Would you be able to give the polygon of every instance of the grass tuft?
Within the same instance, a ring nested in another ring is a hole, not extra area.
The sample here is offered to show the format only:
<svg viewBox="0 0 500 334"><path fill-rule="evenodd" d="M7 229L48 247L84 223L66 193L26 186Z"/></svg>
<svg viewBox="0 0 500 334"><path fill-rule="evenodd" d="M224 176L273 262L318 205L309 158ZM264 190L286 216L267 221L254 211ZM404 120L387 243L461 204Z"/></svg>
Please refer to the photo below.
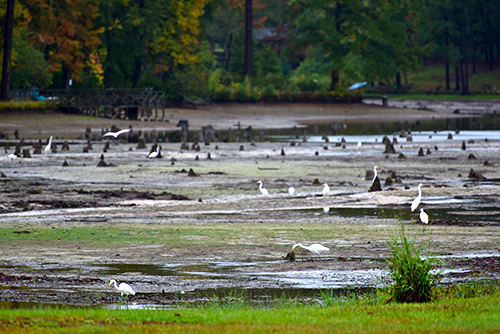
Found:
<svg viewBox="0 0 500 334"><path fill-rule="evenodd" d="M400 232L395 235L392 240L387 242L393 253L393 257L385 259L389 267L390 275L394 281L388 290L389 295L386 300L406 303L431 301L433 296L433 290L438 284L440 279L440 275L431 272L437 260L433 257L423 256L423 243L416 247L416 233L411 243L408 239L405 233L404 225L402 222Z"/></svg>

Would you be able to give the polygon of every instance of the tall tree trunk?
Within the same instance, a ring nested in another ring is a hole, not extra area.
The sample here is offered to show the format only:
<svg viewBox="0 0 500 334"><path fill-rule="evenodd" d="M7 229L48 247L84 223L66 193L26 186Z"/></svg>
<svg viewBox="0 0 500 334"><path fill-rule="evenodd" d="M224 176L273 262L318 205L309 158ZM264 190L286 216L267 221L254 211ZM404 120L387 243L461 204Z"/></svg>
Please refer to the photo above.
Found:
<svg viewBox="0 0 500 334"><path fill-rule="evenodd" d="M486 48L488 53L487 57L489 61L489 70L492 71L494 67L494 50L493 33L491 25L489 10L488 1L485 0L484 3L485 17L486 21L487 35L487 46Z"/></svg>
<svg viewBox="0 0 500 334"><path fill-rule="evenodd" d="M63 65L62 72L63 87L67 94L69 94L71 86L70 85L71 76L72 72L71 71L67 66Z"/></svg>
<svg viewBox="0 0 500 334"><path fill-rule="evenodd" d="M401 88L401 75L399 71L396 74L396 92L399 92Z"/></svg>
<svg viewBox="0 0 500 334"><path fill-rule="evenodd" d="M231 53L230 53L232 42L233 37L233 33L231 32L229 35L227 44L226 44L224 52L225 52L225 70L228 71L229 71L229 66L231 59Z"/></svg>
<svg viewBox="0 0 500 334"><path fill-rule="evenodd" d="M451 89L450 82L450 75L449 71L450 63L448 53L446 56L446 91L448 91ZM444 32L445 34L445 44L446 50L448 50L449 42L449 35L448 28L446 27ZM444 13L444 18L446 22L447 20L447 12L445 8Z"/></svg>
<svg viewBox="0 0 500 334"><path fill-rule="evenodd" d="M6 101L10 100L10 86L11 66L12 44L12 40L14 21L14 10L15 0L7 0L7 7L5 17L4 40L3 60L2 71L1 94L1 100Z"/></svg>
<svg viewBox="0 0 500 334"><path fill-rule="evenodd" d="M472 74L476 74L476 43L475 41L474 34L473 32L471 37L472 51Z"/></svg>
<svg viewBox="0 0 500 334"><path fill-rule="evenodd" d="M252 4L252 0L245 0L245 75L250 79L252 75L252 45L253 23Z"/></svg>
<svg viewBox="0 0 500 334"><path fill-rule="evenodd" d="M464 71L464 67L463 60L460 60L459 63L460 74L461 82L461 88L462 88L461 92L464 93L465 93L465 82Z"/></svg>
<svg viewBox="0 0 500 334"><path fill-rule="evenodd" d="M464 61L464 89L464 93L468 93L469 91L469 83L468 68L468 64L466 58Z"/></svg>
<svg viewBox="0 0 500 334"><path fill-rule="evenodd" d="M449 91L451 89L450 80L450 63L447 59L445 66L446 74L446 91Z"/></svg>
<svg viewBox="0 0 500 334"><path fill-rule="evenodd" d="M341 33L341 16L342 6L341 1L337 1L336 4L335 16L335 20L336 30ZM335 90L339 80L339 73L336 69L332 69L331 74L331 81L330 90L333 91Z"/></svg>
<svg viewBox="0 0 500 334"><path fill-rule="evenodd" d="M455 67L455 90L458 92L460 89L460 74L459 67Z"/></svg>
<svg viewBox="0 0 500 334"><path fill-rule="evenodd" d="M330 90L333 91L334 91L338 83L339 79L339 72L336 70L332 70L331 73L331 85Z"/></svg>
<svg viewBox="0 0 500 334"><path fill-rule="evenodd" d="M137 87L138 82L139 82L142 71L142 62L140 59L136 59L134 63L134 70L132 78L132 86L133 88Z"/></svg>
<svg viewBox="0 0 500 334"><path fill-rule="evenodd" d="M403 72L404 77L405 87L405 91L408 92L409 88L409 86L407 76L406 71Z"/></svg>

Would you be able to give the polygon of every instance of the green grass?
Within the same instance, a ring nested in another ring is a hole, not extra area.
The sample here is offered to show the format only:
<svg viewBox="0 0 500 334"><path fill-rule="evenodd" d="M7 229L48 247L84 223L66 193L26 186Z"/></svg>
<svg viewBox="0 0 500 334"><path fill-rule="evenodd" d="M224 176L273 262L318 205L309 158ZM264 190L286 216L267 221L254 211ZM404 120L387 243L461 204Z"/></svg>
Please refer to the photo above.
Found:
<svg viewBox="0 0 500 334"><path fill-rule="evenodd" d="M23 243L35 243L52 246L70 243L95 247L112 245L131 244L167 244L172 247L181 247L204 245L208 246L233 245L253 243L266 247L275 244L274 237L279 233L281 237L296 240L324 240L330 238L336 238L339 230L327 225L316 226L305 229L301 225L285 224L270 225L241 223L196 225L172 223L166 224L135 225L131 224L114 226L71 226L54 228L50 227L40 227L18 228L8 227L0 228L0 245ZM352 234L356 231L344 231L343 233Z"/></svg>
<svg viewBox="0 0 500 334"><path fill-rule="evenodd" d="M182 333L324 333L420 333L424 332L443 333L490 333L499 332L500 294L496 295L465 299L446 299L430 303L410 304L384 304L370 305L363 301L351 301L329 306L320 306L316 304L290 304L272 308L239 306L235 307L208 306L203 308L151 310L68 309L70 308L0 310L0 332L17 333Z"/></svg>

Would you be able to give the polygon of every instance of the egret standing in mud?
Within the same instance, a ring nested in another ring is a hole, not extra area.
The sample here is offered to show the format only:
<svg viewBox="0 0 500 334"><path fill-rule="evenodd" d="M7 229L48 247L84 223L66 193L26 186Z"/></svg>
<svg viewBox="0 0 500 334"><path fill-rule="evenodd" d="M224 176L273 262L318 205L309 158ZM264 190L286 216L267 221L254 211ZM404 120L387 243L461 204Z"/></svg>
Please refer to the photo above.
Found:
<svg viewBox="0 0 500 334"><path fill-rule="evenodd" d="M46 153L50 152L51 148L52 142L53 137L51 136L49 139L49 141L45 148L44 147L44 152Z"/></svg>
<svg viewBox="0 0 500 334"><path fill-rule="evenodd" d="M262 195L267 196L269 195L269 193L267 189L265 188L263 188L263 184L261 180L257 180L259 181L255 182L259 184L259 189Z"/></svg>
<svg viewBox="0 0 500 334"><path fill-rule="evenodd" d="M419 191L418 195L413 201L411 205L411 210L412 212L416 210L419 205L420 204L422 195L421 188L424 184L420 183L418 186L418 191Z"/></svg>
<svg viewBox="0 0 500 334"><path fill-rule="evenodd" d="M110 286L114 283L114 287L121 293L121 300L124 296L125 295L128 299L128 295L135 295L136 293L129 284L123 282L118 285L116 279L115 281L114 279L109 282L109 286Z"/></svg>
<svg viewBox="0 0 500 334"><path fill-rule="evenodd" d="M428 224L429 220L428 214L425 212L423 208L421 208L420 211L420 221L425 224Z"/></svg>
<svg viewBox="0 0 500 334"><path fill-rule="evenodd" d="M300 247L309 251L319 256L320 258L320 253L327 252L329 251L329 248L324 246L320 244L312 244L308 246L305 246L300 243L296 243L298 244L293 245L291 250L290 253L294 252L294 250L296 247Z"/></svg>
<svg viewBox="0 0 500 334"><path fill-rule="evenodd" d="M292 186L288 188L288 192L291 197L295 192L295 188Z"/></svg>
<svg viewBox="0 0 500 334"><path fill-rule="evenodd" d="M325 183L321 186L323 186L323 191L322 189L323 197L323 198L327 196L329 194L330 190L330 188L327 183Z"/></svg>
<svg viewBox="0 0 500 334"><path fill-rule="evenodd" d="M378 175L377 168L379 168L376 164L373 169L374 169L374 176L372 181L372 185L374 183Z"/></svg>
<svg viewBox="0 0 500 334"><path fill-rule="evenodd" d="M160 146L158 145L155 151L151 152L148 156L148 158L153 159L153 158L157 158L160 153Z"/></svg>

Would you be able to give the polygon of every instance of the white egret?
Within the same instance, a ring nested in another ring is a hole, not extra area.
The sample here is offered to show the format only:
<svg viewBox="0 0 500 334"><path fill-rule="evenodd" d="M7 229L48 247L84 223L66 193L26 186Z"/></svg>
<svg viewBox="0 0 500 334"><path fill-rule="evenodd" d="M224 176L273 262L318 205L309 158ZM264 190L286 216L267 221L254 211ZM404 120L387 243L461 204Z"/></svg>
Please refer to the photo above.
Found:
<svg viewBox="0 0 500 334"><path fill-rule="evenodd" d="M267 189L265 188L263 188L263 184L261 180L257 180L259 181L255 182L259 184L259 189L262 195L267 196L269 195L269 193Z"/></svg>
<svg viewBox="0 0 500 334"><path fill-rule="evenodd" d="M323 210L324 214L329 214L330 210L330 207L323 207Z"/></svg>
<svg viewBox="0 0 500 334"><path fill-rule="evenodd" d="M321 186L323 186L323 191L322 189L323 197L325 197L329 194L330 190L330 188L327 183L325 183Z"/></svg>
<svg viewBox="0 0 500 334"><path fill-rule="evenodd" d="M360 141L358 141L357 145L358 149L362 147L362 142Z"/></svg>
<svg viewBox="0 0 500 334"><path fill-rule="evenodd" d="M115 139L119 137L118 136L122 135L121 134L130 132L130 129L123 129L116 132L111 132L111 131L104 134L102 137L114 137Z"/></svg>
<svg viewBox="0 0 500 334"><path fill-rule="evenodd" d="M8 156L11 160L11 161L15 159L17 159L17 155L13 153L9 154Z"/></svg>
<svg viewBox="0 0 500 334"><path fill-rule="evenodd" d="M376 179L378 175L377 168L380 168L377 166L378 165L374 166L374 176L372 182L373 183Z"/></svg>
<svg viewBox="0 0 500 334"><path fill-rule="evenodd" d="M123 282L118 285L116 279L115 281L114 279L109 282L109 286L113 285L114 283L114 287L121 293L121 297L130 295L135 295L136 293L129 284Z"/></svg>
<svg viewBox="0 0 500 334"><path fill-rule="evenodd" d="M49 141L47 145L45 146L44 151L45 153L50 152L52 143L52 137L53 139L52 135L49 139Z"/></svg>
<svg viewBox="0 0 500 334"><path fill-rule="evenodd" d="M292 186L288 188L288 192L290 196L294 194L295 192L295 188Z"/></svg>
<svg viewBox="0 0 500 334"><path fill-rule="evenodd" d="M147 157L152 159L158 157L158 156L160 153L160 146L157 146L156 150L152 152L148 155L149 156Z"/></svg>
<svg viewBox="0 0 500 334"><path fill-rule="evenodd" d="M424 184L420 183L418 186L418 190L419 192L418 196L414 199L411 205L411 210L412 212L416 210L419 205L420 204L422 195L421 188Z"/></svg>
<svg viewBox="0 0 500 334"><path fill-rule="evenodd" d="M427 219L429 219L428 215L424 210L422 207L420 210L420 221L425 224L428 224L429 220Z"/></svg>
<svg viewBox="0 0 500 334"><path fill-rule="evenodd" d="M308 246L305 246L300 243L298 243L294 245L293 244L291 252L293 252L296 247L300 247L305 249L319 256L320 256L320 253L327 252L329 251L329 248L324 246L320 244L312 244Z"/></svg>

